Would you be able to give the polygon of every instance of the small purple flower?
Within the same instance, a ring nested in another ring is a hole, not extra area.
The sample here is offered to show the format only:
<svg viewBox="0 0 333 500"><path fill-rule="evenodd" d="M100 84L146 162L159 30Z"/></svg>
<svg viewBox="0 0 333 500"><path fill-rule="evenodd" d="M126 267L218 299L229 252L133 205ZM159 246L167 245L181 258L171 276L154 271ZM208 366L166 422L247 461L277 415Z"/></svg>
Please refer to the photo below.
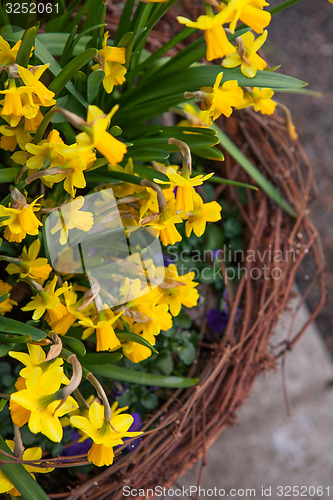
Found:
<svg viewBox="0 0 333 500"><path fill-rule="evenodd" d="M220 311L218 308L214 308L209 311L207 315L207 324L210 329L215 333L223 333L226 328L229 319L229 315L225 312L224 311Z"/></svg>
<svg viewBox="0 0 333 500"><path fill-rule="evenodd" d="M140 413L136 412L131 413L134 419L132 424L128 431L132 432L140 430L142 426L142 421ZM132 450L136 448L142 442L142 438L138 437L137 439L131 441L127 447L128 450ZM132 438L123 438L124 442Z"/></svg>
<svg viewBox="0 0 333 500"><path fill-rule="evenodd" d="M164 254L163 253L164 265L166 267L167 267L171 264L174 263L174 260L169 257L168 255Z"/></svg>
<svg viewBox="0 0 333 500"><path fill-rule="evenodd" d="M65 430L65 435L68 434L68 436L74 443L64 449L61 456L70 456L68 457L79 455L86 454L89 450L93 442L91 438L89 438L82 442L77 442L81 437L78 431L67 427Z"/></svg>
<svg viewBox="0 0 333 500"><path fill-rule="evenodd" d="M117 381L116 380L113 384L112 389L110 395L111 399L115 399L123 395L128 389L128 387L124 384L122 384Z"/></svg>

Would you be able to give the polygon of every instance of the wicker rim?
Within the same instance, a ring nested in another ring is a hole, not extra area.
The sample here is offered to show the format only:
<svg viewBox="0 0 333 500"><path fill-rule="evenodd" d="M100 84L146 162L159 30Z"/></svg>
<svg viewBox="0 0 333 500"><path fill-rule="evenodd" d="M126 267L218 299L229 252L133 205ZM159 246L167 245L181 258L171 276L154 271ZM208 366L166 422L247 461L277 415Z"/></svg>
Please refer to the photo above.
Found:
<svg viewBox="0 0 333 500"><path fill-rule="evenodd" d="M253 280L242 278L233 297L229 282L229 295L232 299L228 324L220 342L209 345L203 343L197 353L197 359L203 356L208 360L201 374L196 373L197 363L193 364L189 376L200 376L198 386L186 390L180 389L174 392L169 399L143 426L145 433L140 445L133 450L120 456L110 468L69 493L50 495L50 498L65 498L69 500L121 499L124 485L148 489L158 485L168 486L172 484L202 457L202 468L206 463L206 452L226 426L234 423L236 410L245 402L259 373L275 367L278 359L285 356L288 350L292 349L319 312L325 300L324 258L318 234L309 217L309 204L316 192L310 164L299 142L289 140L283 121L277 116L263 117L245 109L220 124L237 143L246 155L270 178L281 193L293 206L298 216L294 218L286 214L260 190L254 198L248 189L246 210L239 202L233 186L220 185L216 191L218 196L222 194L238 206L247 228L247 249L257 252L269 248L285 251L296 250L296 259L278 263L283 277L278 280ZM270 340L277 320L291 298L296 274L308 253L312 255L316 266L316 271L312 281L301 298L300 305L304 302L312 287L317 283L320 287L320 300L308 320L292 338L290 329L283 343L273 349ZM248 182L249 178L227 153L224 164L218 164L228 178ZM241 321L234 323L239 307L242 311ZM201 326L201 334L205 331L207 318L205 314ZM254 263L246 261L246 266L249 274ZM271 269L273 263L267 258L264 263Z"/></svg>

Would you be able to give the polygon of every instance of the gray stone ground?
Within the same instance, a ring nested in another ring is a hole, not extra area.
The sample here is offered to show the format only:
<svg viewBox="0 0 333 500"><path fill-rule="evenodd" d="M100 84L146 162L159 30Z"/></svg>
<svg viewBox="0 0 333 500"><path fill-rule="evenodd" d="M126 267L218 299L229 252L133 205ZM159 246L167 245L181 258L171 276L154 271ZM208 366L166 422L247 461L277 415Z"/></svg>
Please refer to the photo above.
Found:
<svg viewBox="0 0 333 500"><path fill-rule="evenodd" d="M333 465L332 437L333 431L333 391L332 387L333 367L328 353L320 337L317 327L314 323L299 342L294 350L287 355L285 377L291 415L288 417L283 391L281 369L267 373L259 378L249 399L239 413L236 425L224 431L208 453L208 464L203 471L201 487L207 490L215 487L226 492L225 497L233 495L237 498L246 497L242 490L254 489L256 494L251 497L258 499L265 498L261 492L262 485L265 489L272 487L270 499L288 498L287 490L280 491L277 486L304 486L301 494L289 498L328 498L333 495L332 475ZM285 338L290 322L290 313L284 313L273 339L274 344ZM185 475L174 488L182 486L188 488L197 484L199 466ZM306 320L309 314L306 307L301 307L295 327L295 333ZM320 495L321 491L313 492L310 486L330 487L329 496L325 488L324 495ZM220 498L218 494L211 496L210 491L206 491L206 495L202 494L199 499ZM242 489L236 493L231 489ZM183 492L180 498L187 498Z"/></svg>
<svg viewBox="0 0 333 500"><path fill-rule="evenodd" d="M333 169L332 152L333 142L332 135L333 103L333 5L327 0L302 0L287 10L273 17L268 30L269 36L263 48L270 65L282 64L280 71L310 83L308 89L323 92L323 98L317 98L293 94L277 93L275 98L290 107L303 146L311 161L318 188L318 196L312 207L311 216L321 236L327 267L327 287L328 291L326 304L318 318L317 323L329 350L333 355L333 211ZM308 304L311 310L318 299L318 291L311 295ZM306 287L307 283L301 273L298 277L298 283L301 289ZM273 7L281 0L267 0Z"/></svg>

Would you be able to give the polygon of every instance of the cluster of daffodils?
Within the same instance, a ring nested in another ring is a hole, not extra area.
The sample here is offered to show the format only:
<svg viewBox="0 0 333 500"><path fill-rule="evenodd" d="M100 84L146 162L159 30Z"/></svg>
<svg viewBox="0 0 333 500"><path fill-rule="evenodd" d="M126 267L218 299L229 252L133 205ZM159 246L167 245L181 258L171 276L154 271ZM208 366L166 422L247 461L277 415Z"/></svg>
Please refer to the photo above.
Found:
<svg viewBox="0 0 333 500"><path fill-rule="evenodd" d="M41 433L54 442L60 442L63 436L63 426L71 426L80 430L82 441L90 437L93 442L88 452L88 460L98 466L112 465L114 456L114 447L122 445L124 437L134 437L142 433L128 431L133 422L133 416L123 413L127 408L117 409L117 402L110 407L104 392L97 380L91 375L90 380L97 389L103 401L95 397L89 398L90 404L81 398L76 401L70 394L75 391L80 382L81 371L76 368L73 360L73 375L70 381L64 373L62 358L49 359L41 346L28 343L28 353L16 352L9 352L9 355L25 365L15 385L17 391L11 395L9 407L13 423L19 428L27 423L30 431L34 434ZM47 468L41 471L47 472L54 469ZM41 454L33 458L39 460ZM67 414L69 418L60 418ZM41 472L39 468L36 472Z"/></svg>
<svg viewBox="0 0 333 500"><path fill-rule="evenodd" d="M17 32L0 38L0 147L2 154L0 173L3 188L0 206L0 260L2 264L0 286L0 356L9 356L10 363L22 363L16 383L1 394L3 406L7 401L14 440L0 441L0 448L20 464L27 481L37 472L50 472L66 459L50 457L50 449L24 448L20 428L35 435L43 434L50 443L64 443L64 428L77 432L79 442L90 443L88 451L66 463L82 464L90 462L98 466L110 465L126 440L142 433L133 429L133 416L115 402L109 403L110 386L104 369L105 389L89 370L98 369L100 356L107 367L113 363L109 380L132 381L143 362L155 352L159 334L177 326L177 318L183 310L195 307L200 299L194 272L180 274L175 264L164 265L147 258L140 278L136 265L116 263L119 268L113 277L118 300L114 301L114 288L107 289L75 260L72 242L96 235L101 219L107 228L114 223L105 194L110 187L128 240L130 231L144 231L159 238L162 250L190 238L203 236L208 225L221 219L221 204L205 199L205 182L225 181L206 173L199 160L193 170L191 152L204 159L213 157L210 150L217 142L214 122L221 116L229 117L235 109L251 108L263 114L272 114L276 106L273 89L255 85L257 74L267 69L267 64L258 53L267 38L267 27L271 18L265 0L203 1L206 13L194 21L178 16L179 24L205 33L206 61L215 61L219 68L212 79L202 80L198 87L184 88L173 97L166 88L166 96L157 94L163 81L157 79L160 69L168 82L166 69L174 60L165 56L168 46L152 54L142 50L148 33L161 16L177 0L143 0L132 17L133 1L126 2L127 20L122 17L117 33L105 32L105 1L98 22L89 1L80 11L85 14L84 33L79 35L64 22L64 32L72 32L58 54L59 39L43 28L43 44L38 37L36 25L27 28L21 40L15 39ZM50 257L49 233L60 254L66 250L66 260L60 271ZM0 493L19 494L14 481L0 471ZM165 127L162 114L171 110L183 118ZM98 192L101 201L96 210L90 210L84 199ZM104 265L109 257L97 254L97 242L89 257ZM55 213L61 214L47 234L47 219ZM286 110L291 137L297 136ZM86 398L87 390L91 383L97 392ZM206 69L205 64L196 62L195 69ZM186 379L183 386L187 388L194 379ZM194 30L184 30L184 38ZM151 78L159 83L148 86ZM182 155L182 166L175 165ZM44 60L49 52L51 61Z"/></svg>

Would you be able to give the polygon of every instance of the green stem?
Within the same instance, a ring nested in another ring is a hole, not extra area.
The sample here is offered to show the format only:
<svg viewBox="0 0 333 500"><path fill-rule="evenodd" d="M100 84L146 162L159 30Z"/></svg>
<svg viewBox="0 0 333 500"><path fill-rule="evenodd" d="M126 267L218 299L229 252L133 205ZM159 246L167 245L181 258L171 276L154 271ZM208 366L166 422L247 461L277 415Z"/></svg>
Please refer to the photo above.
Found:
<svg viewBox="0 0 333 500"><path fill-rule="evenodd" d="M297 3L302 0L286 0L284 1L278 5L267 10L272 14L270 15L273 15L286 9Z"/></svg>

